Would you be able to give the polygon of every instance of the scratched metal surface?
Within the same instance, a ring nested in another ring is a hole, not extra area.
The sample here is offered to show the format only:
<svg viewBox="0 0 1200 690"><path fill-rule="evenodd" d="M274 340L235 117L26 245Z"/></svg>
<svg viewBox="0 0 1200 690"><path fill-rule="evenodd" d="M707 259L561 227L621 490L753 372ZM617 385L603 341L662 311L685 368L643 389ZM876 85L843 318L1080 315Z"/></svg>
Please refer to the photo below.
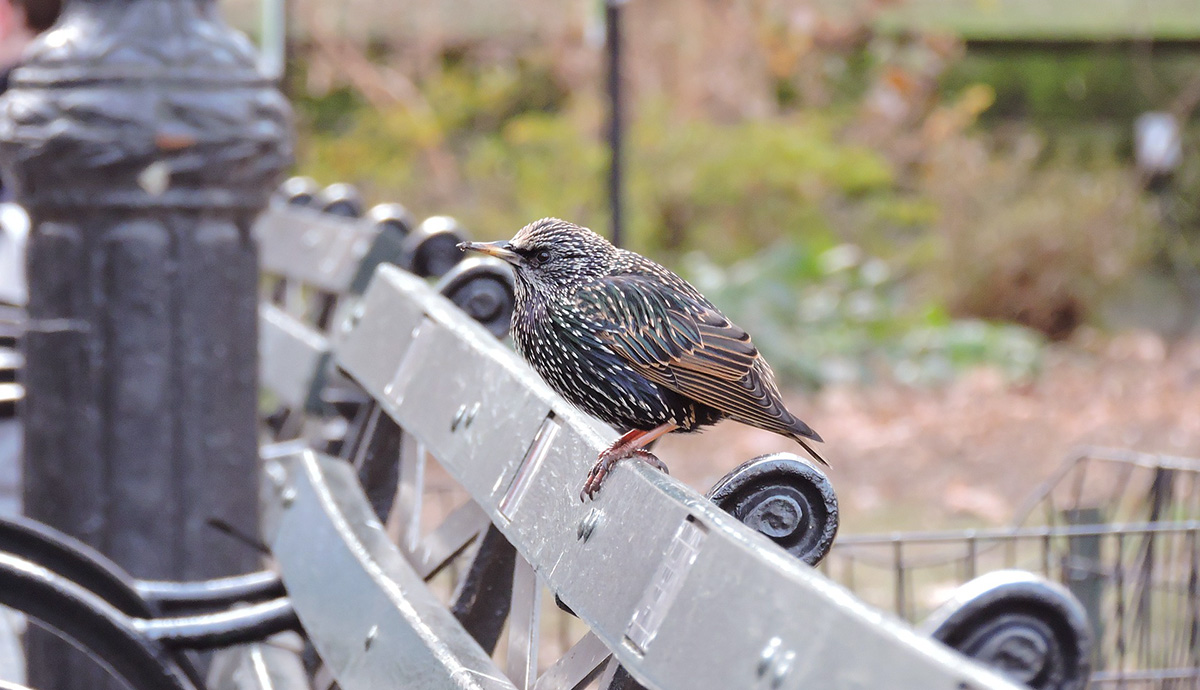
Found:
<svg viewBox="0 0 1200 690"><path fill-rule="evenodd" d="M466 690L515 690L482 649L432 593L390 540L374 515L350 464L306 450L281 459L284 475L276 482L278 507L273 532L267 535L295 610L326 667L344 690L378 690L382 688L450 688Z"/></svg>
<svg viewBox="0 0 1200 690"><path fill-rule="evenodd" d="M517 356L416 278L383 265L368 288L357 324L339 345L337 361L406 430L417 435L448 472L462 484L554 592L569 605L640 682L653 689L804 688L909 688L954 690L1016 687L863 603L683 485L641 463L620 463L596 501L582 505L577 497L584 474L615 434L560 401Z"/></svg>
<svg viewBox="0 0 1200 690"><path fill-rule="evenodd" d="M368 253L380 229L366 220L349 219L307 208L275 203L261 215L253 228L260 247L260 264L264 272L283 276L334 294L342 294L349 290L362 260Z"/></svg>

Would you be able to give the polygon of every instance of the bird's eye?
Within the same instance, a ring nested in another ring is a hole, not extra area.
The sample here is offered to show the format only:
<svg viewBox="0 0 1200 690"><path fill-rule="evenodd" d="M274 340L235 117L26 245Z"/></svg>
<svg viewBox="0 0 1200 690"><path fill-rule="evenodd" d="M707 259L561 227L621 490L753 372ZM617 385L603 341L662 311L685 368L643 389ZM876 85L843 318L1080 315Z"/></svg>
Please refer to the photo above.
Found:
<svg viewBox="0 0 1200 690"><path fill-rule="evenodd" d="M551 252L547 249L543 249L535 255L535 261L539 264L545 263L550 260L551 256Z"/></svg>

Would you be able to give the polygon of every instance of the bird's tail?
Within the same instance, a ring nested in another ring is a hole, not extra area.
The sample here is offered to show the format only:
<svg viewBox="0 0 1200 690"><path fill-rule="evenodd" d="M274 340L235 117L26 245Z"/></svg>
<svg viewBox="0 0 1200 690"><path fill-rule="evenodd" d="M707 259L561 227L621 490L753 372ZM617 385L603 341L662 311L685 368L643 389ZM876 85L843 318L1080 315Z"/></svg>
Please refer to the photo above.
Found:
<svg viewBox="0 0 1200 690"><path fill-rule="evenodd" d="M801 420L793 416L793 422L789 429L789 436L799 443L813 458L823 465L828 467L829 463L810 445L809 441L823 442L823 439L814 430Z"/></svg>
<svg viewBox="0 0 1200 690"><path fill-rule="evenodd" d="M794 436L793 438L816 460L827 468L830 464L805 440L799 436Z"/></svg>

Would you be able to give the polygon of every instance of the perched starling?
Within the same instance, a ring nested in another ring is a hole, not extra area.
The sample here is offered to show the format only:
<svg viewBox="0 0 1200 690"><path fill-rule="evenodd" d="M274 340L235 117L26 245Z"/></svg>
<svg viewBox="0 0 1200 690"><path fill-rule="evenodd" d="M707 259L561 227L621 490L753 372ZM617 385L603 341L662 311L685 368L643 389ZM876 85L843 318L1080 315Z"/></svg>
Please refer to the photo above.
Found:
<svg viewBox="0 0 1200 690"><path fill-rule="evenodd" d="M460 249L481 251L511 263L516 277L516 306L511 328L517 350L557 393L584 411L626 433L600 456L586 481L580 496L594 497L614 462L637 455L665 469L643 446L671 431L690 432L728 418L795 439L818 461L826 463L806 441L822 441L815 431L785 408L772 372L745 331L734 324L691 285L666 268L634 252L620 249L587 228L549 217L526 225L510 241L459 244Z"/></svg>

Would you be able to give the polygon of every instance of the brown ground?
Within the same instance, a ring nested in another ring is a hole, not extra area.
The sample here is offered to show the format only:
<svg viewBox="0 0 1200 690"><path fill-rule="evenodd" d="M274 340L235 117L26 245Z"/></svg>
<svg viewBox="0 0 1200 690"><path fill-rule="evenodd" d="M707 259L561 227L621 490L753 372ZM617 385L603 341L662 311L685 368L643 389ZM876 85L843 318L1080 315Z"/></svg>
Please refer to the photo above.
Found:
<svg viewBox="0 0 1200 690"><path fill-rule="evenodd" d="M993 370L979 369L942 388L915 389L894 384L829 388L815 395L793 397L790 406L827 440L821 451L833 466L828 472L837 490L842 511L842 534L1008 522L1021 499L1058 466L1073 448L1083 444L1106 445L1156 453L1200 457L1200 340L1189 340L1169 348L1159 337L1143 331L1106 338L1085 334L1047 351L1042 374L1035 381L1009 382ZM783 438L728 421L701 434L668 436L655 450L677 477L703 491L738 464L765 452L804 452Z"/></svg>

